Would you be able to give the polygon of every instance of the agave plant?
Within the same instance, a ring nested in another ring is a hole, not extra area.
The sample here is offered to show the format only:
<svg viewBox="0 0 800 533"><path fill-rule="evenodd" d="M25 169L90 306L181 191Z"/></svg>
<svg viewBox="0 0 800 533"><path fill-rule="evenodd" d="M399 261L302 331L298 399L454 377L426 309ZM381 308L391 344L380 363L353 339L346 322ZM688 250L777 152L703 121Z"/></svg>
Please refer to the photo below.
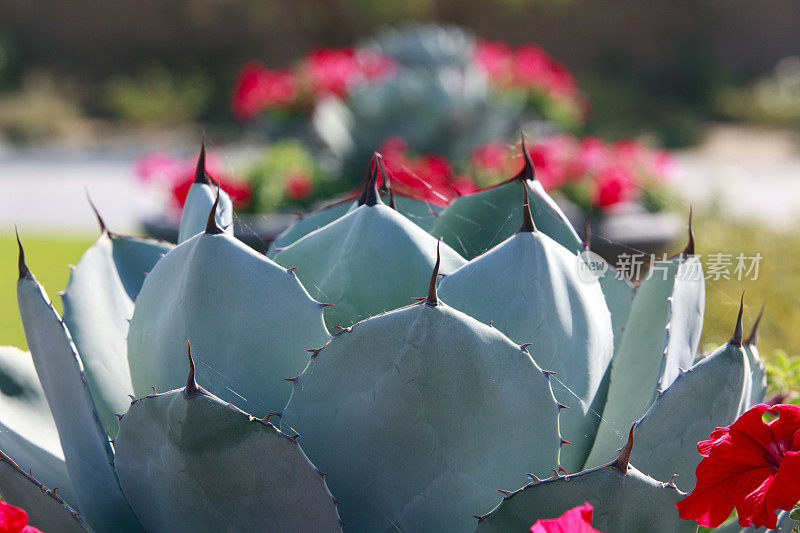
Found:
<svg viewBox="0 0 800 533"><path fill-rule="evenodd" d="M383 31L364 44L364 48L392 59L398 67L397 73L377 83L361 84L352 88L344 100L328 99L318 103L313 119L315 132L323 142L343 163L344 169L351 171L358 168L375 147L391 137L399 137L405 140L413 152L442 154L450 159L466 160L474 147L494 139L505 138L514 131L523 110L523 102L513 98L494 99L486 76L473 61L475 37L457 27L430 25L410 25L399 29Z"/></svg>
<svg viewBox="0 0 800 533"><path fill-rule="evenodd" d="M421 210L412 198L397 202L379 155L374 156L362 197L315 213L288 230L266 258L230 236L231 207L205 173L201 153L196 180L187 200L178 245L118 234L101 223L102 235L74 268L64 296L65 318L59 317L26 263L20 243L18 298L30 354L10 347L0 350L0 496L28 510L32 525L54 531L339 531L344 523L352 531L520 531L587 501L595 507L595 527L603 531L695 531L696 523L679 519L675 504L694 485L695 445L717 426L725 426L764 396L765 380L754 333L744 339L741 307L731 340L713 354L697 359L704 306L704 285L691 234L685 252L651 266L656 273L635 287L606 267L585 278L587 249L536 179L529 157L524 171L506 183L458 199L435 218L429 233L402 213Z"/></svg>

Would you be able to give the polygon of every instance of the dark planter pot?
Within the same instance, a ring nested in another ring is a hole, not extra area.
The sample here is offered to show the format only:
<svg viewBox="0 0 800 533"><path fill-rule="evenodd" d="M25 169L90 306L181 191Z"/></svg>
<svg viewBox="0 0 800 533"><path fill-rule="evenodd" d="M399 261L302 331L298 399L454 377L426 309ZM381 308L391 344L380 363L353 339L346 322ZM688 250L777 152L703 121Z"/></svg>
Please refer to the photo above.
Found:
<svg viewBox="0 0 800 533"><path fill-rule="evenodd" d="M654 255L656 259L661 259L686 232L686 222L673 212L649 212L638 204L632 203L620 206L612 213L592 216L589 229L591 237L590 249L601 256L613 266L618 264L621 255L638 255L648 264ZM585 228L586 214L573 203L559 200L560 205L582 239L586 241Z"/></svg>
<svg viewBox="0 0 800 533"><path fill-rule="evenodd" d="M631 204L610 215L593 218L591 222L591 250L605 258L612 265L616 265L621 254L643 254L647 263L654 254L658 259L678 240L685 231L685 222L673 213L651 213L636 204ZM263 215L253 215L247 214L237 215L234 224L234 233L236 237L259 252L265 253L273 240L296 219L296 215L287 213L274 213ZM142 225L146 233L151 236L176 243L178 232L178 222L163 216L145 220ZM559 202L581 238L584 239L585 214L574 204Z"/></svg>

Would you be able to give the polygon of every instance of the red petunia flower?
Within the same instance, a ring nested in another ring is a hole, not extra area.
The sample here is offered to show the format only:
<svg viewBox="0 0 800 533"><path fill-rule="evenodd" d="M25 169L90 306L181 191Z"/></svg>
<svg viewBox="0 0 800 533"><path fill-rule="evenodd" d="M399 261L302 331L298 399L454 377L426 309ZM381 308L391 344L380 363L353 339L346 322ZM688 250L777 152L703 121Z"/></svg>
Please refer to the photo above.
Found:
<svg viewBox="0 0 800 533"><path fill-rule="evenodd" d="M476 63L483 69L492 81L503 84L508 82L510 77L513 63L514 53L512 49L505 43L480 40L476 46L474 58Z"/></svg>
<svg viewBox="0 0 800 533"><path fill-rule="evenodd" d="M479 170L491 172L502 172L506 171L509 164L509 151L507 145L501 141L495 141L475 147L470 156L471 163L476 166Z"/></svg>
<svg viewBox="0 0 800 533"><path fill-rule="evenodd" d="M614 165L610 165L598 173L594 182L594 189L592 195L592 201L594 205L605 208L630 199L632 197L636 187L635 180L627 170L620 166Z"/></svg>
<svg viewBox="0 0 800 533"><path fill-rule="evenodd" d="M476 189L474 181L466 176L455 176L450 162L442 156L434 154L429 154L416 158L409 157L407 153L407 146L404 140L398 137L394 137L386 140L379 149L384 158L384 163L391 176L392 187L395 191L442 206L447 205L449 200L461 192L468 192Z"/></svg>
<svg viewBox="0 0 800 533"><path fill-rule="evenodd" d="M334 49L322 48L313 51L304 58L301 68L307 78L312 90L315 94L332 94L342 97L346 94L347 90L359 73L359 70L355 55L355 50L351 48Z"/></svg>
<svg viewBox="0 0 800 533"><path fill-rule="evenodd" d="M28 515L26 511L20 508L0 500L0 533L42 533L40 530L32 526L28 525Z"/></svg>
<svg viewBox="0 0 800 533"><path fill-rule="evenodd" d="M287 71L279 70L271 71L258 62L252 62L243 66L237 77L231 103L233 114L241 120L251 119L266 109L287 107L293 104L298 91L293 74Z"/></svg>
<svg viewBox="0 0 800 533"><path fill-rule="evenodd" d="M539 519L530 529L531 533L602 533L591 526L592 519L593 507L590 503L586 502L583 505L575 507L567 511L557 518L553 519Z"/></svg>
<svg viewBox="0 0 800 533"><path fill-rule="evenodd" d="M218 184L222 190L228 194L235 208L243 208L250 204L252 196L252 190L248 183L224 178L220 179L214 176L214 181ZM171 190L172 200L176 208L182 208L188 194L190 188L194 181L194 176L174 183Z"/></svg>
<svg viewBox="0 0 800 533"><path fill-rule="evenodd" d="M294 200L302 200L308 197L313 190L313 181L304 173L298 172L289 175L286 179L284 185L285 192L287 197Z"/></svg>
<svg viewBox="0 0 800 533"><path fill-rule="evenodd" d="M567 135L560 135L543 140L529 147L529 154L534 165L536 178L541 182L546 189L556 189L569 179L583 177L582 173L570 174L571 167L568 163L572 163L575 140ZM519 163L521 169L522 162Z"/></svg>
<svg viewBox="0 0 800 533"><path fill-rule="evenodd" d="M777 522L776 509L790 510L800 499L800 406L759 404L751 408L729 426L716 428L708 440L699 442L697 446L702 459L696 470L697 483L692 493L676 504L682 519L694 519L702 526L717 527L728 518L735 506L737 510L739 524L746 527L763 527L774 529ZM777 419L765 423L763 416L766 411L779 415Z"/></svg>

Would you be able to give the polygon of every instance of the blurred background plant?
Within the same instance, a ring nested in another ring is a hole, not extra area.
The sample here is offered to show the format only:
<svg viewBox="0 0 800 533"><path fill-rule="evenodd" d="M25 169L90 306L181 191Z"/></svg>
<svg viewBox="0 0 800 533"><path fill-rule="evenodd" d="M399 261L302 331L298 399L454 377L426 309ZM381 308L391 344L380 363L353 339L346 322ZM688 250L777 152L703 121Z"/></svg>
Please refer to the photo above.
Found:
<svg viewBox="0 0 800 533"><path fill-rule="evenodd" d="M787 403L800 404L800 356L797 355L789 357L784 350L776 349L772 353L766 366L769 386L766 401L772 404L777 403Z"/></svg>
<svg viewBox="0 0 800 533"><path fill-rule="evenodd" d="M116 76L105 82L102 90L105 106L113 117L138 125L171 126L196 121L207 111L212 91L212 82L206 74L200 73L185 75L171 72L161 65L152 65L143 69L135 76Z"/></svg>
<svg viewBox="0 0 800 533"><path fill-rule="evenodd" d="M491 92L514 93L550 120L608 140L646 135L667 148L698 143L709 119L749 117L747 90L772 93L755 80L765 77L780 58L797 53L798 7L789 0L768 0L757 7L743 0L680 3L667 5L654 1L611 0L602 6L583 0L479 0L469 4L448 0L331 0L257 2L252 0L234 0L222 3L157 0L143 4L129 0L109 4L78 0L68 8L50 0L36 6L22 0L10 0L0 4L0 93L18 90L26 73L36 70L49 72L61 81L66 71L80 82L79 108L93 119L113 120L116 116L161 118L153 109L165 109L164 119L202 120L205 125L231 134L230 96L235 72L248 61L257 61L275 71L295 73L298 58L307 57L311 49L336 50L362 43L379 28L415 21L460 25L478 36L477 63L494 69L489 82ZM574 74L583 95L592 103L589 115L570 93L569 87L552 81L569 79L556 75L546 84L515 75L514 65L529 63L543 67L525 71L538 73L564 65ZM196 81L203 89L188 90L186 80ZM784 91L783 74L776 74L776 83ZM189 100L172 107L181 93ZM15 134L14 140L37 137ZM781 63L780 72L792 71Z"/></svg>
<svg viewBox="0 0 800 533"><path fill-rule="evenodd" d="M9 141L20 143L28 143L66 137L91 137L91 122L85 115L80 103L78 88L67 80L57 80L54 75L45 71L29 71L21 78L18 88L0 93L0 130Z"/></svg>
<svg viewBox="0 0 800 533"><path fill-rule="evenodd" d="M800 129L800 56L788 56L780 60L775 66L771 74L742 87L722 87L715 102L717 111L723 116L728 118L772 126L787 126Z"/></svg>

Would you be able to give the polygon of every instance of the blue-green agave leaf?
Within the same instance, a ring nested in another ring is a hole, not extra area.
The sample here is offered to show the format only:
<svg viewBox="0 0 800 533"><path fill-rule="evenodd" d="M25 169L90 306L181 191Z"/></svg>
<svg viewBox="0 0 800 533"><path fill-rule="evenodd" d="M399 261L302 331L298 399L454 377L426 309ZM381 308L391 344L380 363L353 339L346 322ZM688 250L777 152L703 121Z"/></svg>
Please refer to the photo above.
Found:
<svg viewBox="0 0 800 533"><path fill-rule="evenodd" d="M327 488L323 474L310 463L294 437L283 434L267 421L257 419L217 398L196 385L192 372L185 388L134 400L122 421L119 435L115 442L116 451L115 464L124 492L148 532L241 531L296 531L333 532L341 530L335 501Z"/></svg>
<svg viewBox="0 0 800 533"><path fill-rule="evenodd" d="M215 207L215 218L219 226L227 233L233 236L233 206L229 196L215 184L208 174L205 167L205 147L203 143L198 161L194 181L189 190L184 205L179 227L178 244L182 243L205 230L212 205Z"/></svg>
<svg viewBox="0 0 800 533"><path fill-rule="evenodd" d="M440 284L439 293L446 303L488 325L492 325L518 344L530 344L529 352L540 367L557 373L552 379L553 390L558 401L569 408L560 415L561 434L570 444L561 451L561 464L569 471L580 470L587 458L600 420L592 406L598 401L602 405L605 400L601 387L613 355L612 322L599 284L595 276L582 277L581 257L569 251L532 226L530 230L523 230L445 277Z"/></svg>
<svg viewBox="0 0 800 533"><path fill-rule="evenodd" d="M669 479L676 473L675 485L688 492L693 489L696 481L695 470L701 459L697 449L697 443L708 438L714 428L731 425L739 416L742 399L747 397L747 391L749 365L742 345L740 312L737 333L731 341L678 376L670 386L660 394L636 427L637 444L631 456L631 462L644 472L657 479Z"/></svg>
<svg viewBox="0 0 800 533"><path fill-rule="evenodd" d="M140 527L121 491L113 466L113 452L106 433L99 420L81 361L66 326L53 308L46 294L25 264L23 251L20 244L19 271L20 276L17 285L17 298L27 341L36 370L58 431L68 472L82 516L95 528L100 530L139 531Z"/></svg>
<svg viewBox="0 0 800 533"><path fill-rule="evenodd" d="M343 502L339 510L345 523L355 531L460 531L472 528L472 515L492 506L498 499L497 486L521 484L524 472L545 472L556 466L560 440L558 432L558 408L547 376L524 350L496 330L438 301L431 283L435 306L431 304L431 292L426 302L366 319L337 335L313 357L307 368L294 382L293 394L281 418L282 428L302 433L303 445L310 459L327 474L332 492Z"/></svg>
<svg viewBox="0 0 800 533"><path fill-rule="evenodd" d="M100 218L102 234L98 241L86 251L71 273L68 285L62 296L64 307L64 319L82 359L101 421L108 434L113 438L118 428L117 414L124 414L129 404L129 395L133 393L127 357L127 338L129 322L133 314L134 301L146 277L157 261L173 246L165 242L118 234L107 230Z"/></svg>
<svg viewBox="0 0 800 533"><path fill-rule="evenodd" d="M408 305L413 298L425 293L427 278L436 260L436 239L380 200L375 174L365 187L358 207L339 219L307 235L281 251L274 257L276 262L289 268L297 266L297 275L315 299L335 305L324 310L327 327L346 327L369 316ZM445 244L441 249L441 273L448 274L467 262Z"/></svg>
<svg viewBox="0 0 800 533"><path fill-rule="evenodd" d="M624 430L644 415L657 395L659 384L668 381L664 376L665 368L670 375L679 368L689 368L696 352L702 320L704 293L701 270L699 281L695 278L696 260L692 253L683 253L669 259L657 262L651 268L647 278L640 285L632 305L619 348L612 361L608 396L595 441L586 466L604 464L624 442ZM680 310L676 314L674 328L671 324L672 310Z"/></svg>
<svg viewBox="0 0 800 533"><path fill-rule="evenodd" d="M530 197L530 206L535 224L538 229L572 252L579 252L582 248L582 242L562 211L545 191L541 183L535 179L533 165L523 143L522 151L525 159L525 167L517 176L505 182L455 199L435 220L431 232L435 237L439 237L465 258L471 259L485 252L514 234L523 222L523 192L519 182L527 186Z"/></svg>
<svg viewBox="0 0 800 533"><path fill-rule="evenodd" d="M28 524L46 532L71 533L83 533L91 530L78 513L65 502L60 496L61 492L60 488L49 489L17 464L7 455L0 450L0 499L25 510L28 514Z"/></svg>
<svg viewBox="0 0 800 533"><path fill-rule="evenodd" d="M260 416L283 409L290 395L291 385L286 379L300 374L310 357L305 350L321 346L330 338L323 321L322 305L311 298L293 272L283 268L229 235L221 232L199 234L170 251L156 265L148 276L138 297L128 335L128 358L135 395L147 395L155 386L158 391L172 390L185 381L185 347L187 339L191 342L198 366L198 382L219 397Z"/></svg>
<svg viewBox="0 0 800 533"><path fill-rule="evenodd" d="M0 346L0 449L10 456L25 472L31 472L48 487L57 487L61 496L71 503L76 501L66 468L57 429L50 412L46 397L40 383L30 354L10 346Z"/></svg>
<svg viewBox="0 0 800 533"><path fill-rule="evenodd" d="M503 500L494 510L479 518L476 533L526 531L539 519L556 518L573 507L588 502L594 506L592 527L600 531L633 533L666 532L695 533L697 522L680 519L675 504L685 495L672 484L656 481L627 463L632 441L630 437L628 443L620 452L618 458L610 463L571 475L555 475L543 480L536 478L519 490L505 493Z"/></svg>

